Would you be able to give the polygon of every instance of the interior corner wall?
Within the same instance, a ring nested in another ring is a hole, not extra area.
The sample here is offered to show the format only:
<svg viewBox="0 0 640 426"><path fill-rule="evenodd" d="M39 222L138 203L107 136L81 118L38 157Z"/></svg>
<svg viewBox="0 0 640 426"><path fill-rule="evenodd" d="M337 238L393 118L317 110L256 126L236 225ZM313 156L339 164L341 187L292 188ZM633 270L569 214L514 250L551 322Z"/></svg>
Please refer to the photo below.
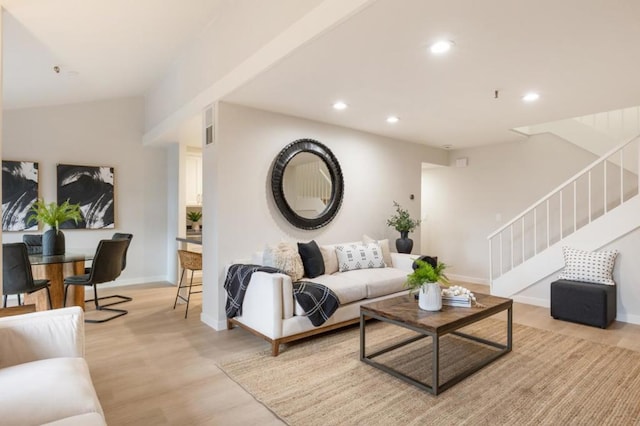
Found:
<svg viewBox="0 0 640 426"><path fill-rule="evenodd" d="M425 199L423 213L425 220L422 225L424 252L434 255L450 266L450 275L461 280L488 284L489 272L489 248L487 236L596 159L595 155L551 134L540 134L518 142L454 151L450 151L451 166L427 169L422 172L422 195ZM455 167L456 159L468 158L468 167Z"/></svg>
<svg viewBox="0 0 640 426"><path fill-rule="evenodd" d="M273 2L249 0L236 0L224 3L218 19L214 20L191 45L187 48L179 59L167 73L148 94L145 110L146 116L146 130L151 129L232 70L271 40L323 1L321 0L279 0L276 7Z"/></svg>
<svg viewBox="0 0 640 426"><path fill-rule="evenodd" d="M56 164L70 164L115 167L115 228L100 230L64 230L67 249L95 249L100 239L110 238L114 232L128 232L134 235L128 254L127 267L115 284L119 285L153 281L166 280L167 272L165 262L159 261L167 249L167 155L165 147L143 147L142 140L144 125L143 99L139 97L59 106L10 110L3 111L4 119L2 159L7 160L39 162L39 196L47 202L55 201L57 196ZM3 242L22 241L23 232L3 232Z"/></svg>
<svg viewBox="0 0 640 426"><path fill-rule="evenodd" d="M358 131L298 118L220 102L218 109L217 136L214 149L207 147L203 150L204 192L204 229L215 229L217 240L204 235L203 262L206 266L217 261L220 266L216 272L206 267L203 273L205 292L203 303L203 313L219 321L224 319L222 283L223 266L237 259L248 259L253 252L262 250L267 243L272 244L282 241L305 241L315 240L320 244L359 241L364 233L376 238L390 238L393 250L398 233L386 225L386 219L394 213L393 200L397 201L409 210L413 217L420 217L421 162L445 164L448 160L448 151L395 140ZM270 172L273 161L286 145L300 138L311 138L323 143L334 153L340 164L344 178L344 199L337 216L325 227L310 231L295 228L286 221L276 207L270 192ZM419 231L412 235L415 245L412 253L421 253Z"/></svg>

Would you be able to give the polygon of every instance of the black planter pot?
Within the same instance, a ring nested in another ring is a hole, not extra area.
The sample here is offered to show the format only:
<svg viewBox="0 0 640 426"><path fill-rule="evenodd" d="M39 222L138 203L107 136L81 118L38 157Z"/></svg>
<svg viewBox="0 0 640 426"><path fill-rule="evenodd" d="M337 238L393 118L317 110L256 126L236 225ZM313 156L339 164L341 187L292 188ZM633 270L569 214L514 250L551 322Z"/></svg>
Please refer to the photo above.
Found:
<svg viewBox="0 0 640 426"><path fill-rule="evenodd" d="M413 246L413 240L408 237L408 231L401 231L401 238L396 239L396 248L399 254L400 253L410 254L412 250Z"/></svg>
<svg viewBox="0 0 640 426"><path fill-rule="evenodd" d="M42 253L44 256L61 255L65 254L65 238L63 232L58 230L57 233L55 228L47 230L43 235L42 242Z"/></svg>

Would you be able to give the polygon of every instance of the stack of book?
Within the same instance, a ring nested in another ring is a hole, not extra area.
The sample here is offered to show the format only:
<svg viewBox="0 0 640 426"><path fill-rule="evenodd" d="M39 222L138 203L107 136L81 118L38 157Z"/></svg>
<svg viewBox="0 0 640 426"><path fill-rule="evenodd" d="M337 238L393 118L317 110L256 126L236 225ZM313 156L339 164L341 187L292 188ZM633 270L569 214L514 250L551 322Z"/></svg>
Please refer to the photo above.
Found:
<svg viewBox="0 0 640 426"><path fill-rule="evenodd" d="M459 307L471 307L476 300L474 294L467 289L463 287L459 286L453 286L449 288L442 289L442 304L445 305Z"/></svg>
<svg viewBox="0 0 640 426"><path fill-rule="evenodd" d="M459 295L457 296L442 296L442 304L445 305L457 307L472 307L472 298L468 295Z"/></svg>

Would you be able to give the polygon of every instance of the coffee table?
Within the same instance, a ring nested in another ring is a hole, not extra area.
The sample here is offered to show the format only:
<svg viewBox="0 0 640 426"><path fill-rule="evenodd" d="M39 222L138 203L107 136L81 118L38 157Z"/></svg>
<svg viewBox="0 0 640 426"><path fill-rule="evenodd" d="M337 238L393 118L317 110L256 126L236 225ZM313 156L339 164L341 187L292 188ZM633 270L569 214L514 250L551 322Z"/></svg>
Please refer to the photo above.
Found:
<svg viewBox="0 0 640 426"><path fill-rule="evenodd" d="M404 295L360 306L360 360L435 395L439 394L512 350L512 299L476 293L477 301L484 307L459 307L443 306L441 311L431 312L421 310L413 296ZM440 355L439 350L440 337L450 334L499 349L478 363L459 373L444 383L440 383L439 372ZM432 377L431 386L372 359L378 356L400 348L425 337L432 337ZM418 335L379 350L371 354L366 355L366 318L372 318L417 332ZM506 335L506 345L457 331L458 329L507 310Z"/></svg>

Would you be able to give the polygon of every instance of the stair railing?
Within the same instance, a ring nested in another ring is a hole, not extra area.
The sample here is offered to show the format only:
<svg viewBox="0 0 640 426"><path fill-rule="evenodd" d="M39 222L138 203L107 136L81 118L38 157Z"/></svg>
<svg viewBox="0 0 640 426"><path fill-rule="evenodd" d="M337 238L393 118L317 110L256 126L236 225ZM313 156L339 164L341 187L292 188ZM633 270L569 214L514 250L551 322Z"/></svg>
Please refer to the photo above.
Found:
<svg viewBox="0 0 640 426"><path fill-rule="evenodd" d="M638 194L638 176L640 135L636 135L620 145L614 148L573 176L487 237L489 241L490 261L489 274L490 282L544 250Z"/></svg>

